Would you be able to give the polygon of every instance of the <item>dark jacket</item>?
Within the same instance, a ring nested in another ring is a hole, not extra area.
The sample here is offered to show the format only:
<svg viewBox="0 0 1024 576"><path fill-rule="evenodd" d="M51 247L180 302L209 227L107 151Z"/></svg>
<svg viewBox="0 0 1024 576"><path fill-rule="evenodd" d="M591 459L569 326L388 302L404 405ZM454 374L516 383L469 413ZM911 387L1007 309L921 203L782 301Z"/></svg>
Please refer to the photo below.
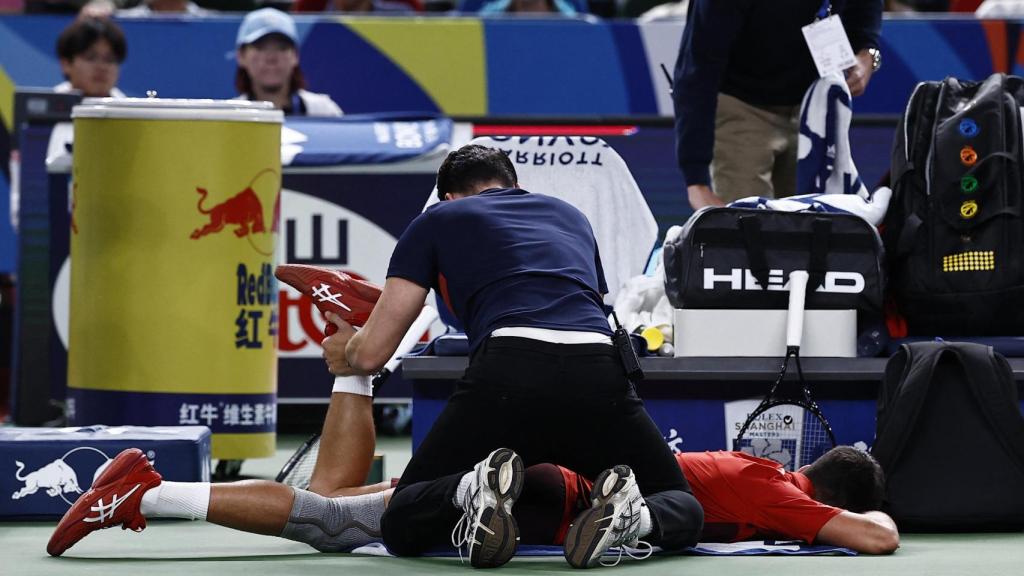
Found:
<svg viewBox="0 0 1024 576"><path fill-rule="evenodd" d="M709 166L712 158L717 97L720 91L750 104L761 106L798 106L806 90L817 77L817 72L800 28L813 22L822 6L822 0L691 0L674 75L674 95L677 156L687 185L710 183ZM879 45L882 0L833 0L832 13L839 14L854 52Z"/></svg>

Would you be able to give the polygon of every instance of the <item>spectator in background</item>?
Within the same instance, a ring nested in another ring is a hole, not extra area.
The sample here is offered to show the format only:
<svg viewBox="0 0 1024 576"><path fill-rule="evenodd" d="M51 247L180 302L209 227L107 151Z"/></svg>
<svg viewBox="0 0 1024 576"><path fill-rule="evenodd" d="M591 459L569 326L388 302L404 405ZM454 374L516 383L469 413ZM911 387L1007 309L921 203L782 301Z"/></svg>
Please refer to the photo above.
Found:
<svg viewBox="0 0 1024 576"><path fill-rule="evenodd" d="M122 17L142 17L172 15L181 15L197 17L209 16L211 12L188 0L144 0L135 7L117 11L117 16Z"/></svg>
<svg viewBox="0 0 1024 576"><path fill-rule="evenodd" d="M662 21L685 20L689 6L689 0L680 0L676 2L671 2L655 5L638 16L638 21L644 23L658 21Z"/></svg>
<svg viewBox="0 0 1024 576"><path fill-rule="evenodd" d="M873 72L880 66L879 35L883 0L836 0L824 3L820 0L691 0L674 75L673 95L676 115L677 157L685 179L690 205L695 209L710 205L721 205L746 196L790 196L796 189L798 115L803 95L818 75L800 28L814 22L819 9L826 5L833 14L839 14L856 56L856 64L845 72L847 83L853 96L863 93Z"/></svg>
<svg viewBox="0 0 1024 576"><path fill-rule="evenodd" d="M56 49L65 81L54 87L55 92L81 91L84 96L95 97L125 97L124 93L116 88L121 63L126 59L127 47L124 34L118 25L107 19L86 17L73 21L57 38Z"/></svg>
<svg viewBox="0 0 1024 576"><path fill-rule="evenodd" d="M250 13L245 17L238 31L236 42L238 66L235 83L240 99L270 101L287 115L330 117L342 116L342 109L327 95L305 91L305 80L299 65L298 38L295 23L289 15L272 8L264 8Z"/></svg>
<svg viewBox="0 0 1024 576"><path fill-rule="evenodd" d="M488 0L480 8L478 13L482 15L490 15L507 13L518 14L554 14L568 16L574 16L579 13L574 6L568 0Z"/></svg>
<svg viewBox="0 0 1024 576"><path fill-rule="evenodd" d="M422 5L419 0L392 1L388 0L295 0L292 10L296 12L317 12L330 11L346 13L371 13L383 15L393 15L408 14L422 11Z"/></svg>
<svg viewBox="0 0 1024 576"><path fill-rule="evenodd" d="M990 18L994 19L1005 18L1018 18L1024 15L1024 0L984 0L977 8L974 15L979 18Z"/></svg>
<svg viewBox="0 0 1024 576"><path fill-rule="evenodd" d="M412 8L409 4L385 0L333 0L332 3L334 11L348 13L391 13L396 14L413 12Z"/></svg>

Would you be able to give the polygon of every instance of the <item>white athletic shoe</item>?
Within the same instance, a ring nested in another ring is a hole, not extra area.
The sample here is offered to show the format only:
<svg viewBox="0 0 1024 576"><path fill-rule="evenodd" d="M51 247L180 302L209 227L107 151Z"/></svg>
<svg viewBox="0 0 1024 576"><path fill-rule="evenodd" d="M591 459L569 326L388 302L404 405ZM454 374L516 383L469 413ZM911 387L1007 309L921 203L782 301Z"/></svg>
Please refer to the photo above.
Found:
<svg viewBox="0 0 1024 576"><path fill-rule="evenodd" d="M628 466L618 465L601 473L593 485L591 495L592 507L580 513L571 525L565 538L564 551L566 560L575 568L589 568L599 564L613 566L619 563L623 554L635 559L644 559L650 556L653 550L650 544L639 540L641 509L646 506L636 483L635 477ZM618 547L618 557L609 565L600 560L602 555L612 547ZM641 548L641 552L635 552L636 548Z"/></svg>
<svg viewBox="0 0 1024 576"><path fill-rule="evenodd" d="M464 515L452 532L452 543L458 550L462 559L462 545L467 545L471 566L478 568L498 567L508 562L515 553L519 538L518 527L510 512L523 487L524 471L523 462L513 450L502 448L492 452L488 457L475 466L470 487L461 505Z"/></svg>

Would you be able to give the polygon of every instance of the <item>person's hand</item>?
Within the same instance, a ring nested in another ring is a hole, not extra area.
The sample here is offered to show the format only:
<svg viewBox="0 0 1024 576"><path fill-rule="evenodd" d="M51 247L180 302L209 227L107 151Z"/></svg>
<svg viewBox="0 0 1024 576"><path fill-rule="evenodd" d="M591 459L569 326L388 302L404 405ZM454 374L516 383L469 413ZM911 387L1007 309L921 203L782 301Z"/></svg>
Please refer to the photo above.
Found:
<svg viewBox="0 0 1024 576"><path fill-rule="evenodd" d="M337 315L328 311L325 315L326 319L338 328L337 332L323 339L321 343L323 350L323 357L330 372L337 376L349 376L357 374L349 364L346 355L347 344L356 333L355 329Z"/></svg>
<svg viewBox="0 0 1024 576"><path fill-rule="evenodd" d="M852 96L856 97L863 94L873 73L873 56L865 49L857 53L856 58L856 64L845 71L846 75L846 81Z"/></svg>
<svg viewBox="0 0 1024 576"><path fill-rule="evenodd" d="M724 206L725 204L721 199L714 195L709 185L691 185L687 187L689 203L695 211L707 206Z"/></svg>

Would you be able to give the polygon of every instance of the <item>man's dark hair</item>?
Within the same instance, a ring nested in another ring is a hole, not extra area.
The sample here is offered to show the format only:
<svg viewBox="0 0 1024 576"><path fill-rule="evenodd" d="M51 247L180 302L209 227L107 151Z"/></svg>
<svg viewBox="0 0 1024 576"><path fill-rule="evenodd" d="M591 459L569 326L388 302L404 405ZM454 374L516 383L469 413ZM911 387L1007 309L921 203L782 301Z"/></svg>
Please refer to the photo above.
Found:
<svg viewBox="0 0 1024 576"><path fill-rule="evenodd" d="M884 473L878 462L868 453L849 446L838 446L823 455L802 472L811 480L815 490L815 499L825 504L858 513L880 509L884 497L885 483Z"/></svg>
<svg viewBox="0 0 1024 576"><path fill-rule="evenodd" d="M86 52L99 40L107 40L119 64L125 60L127 55L127 43L123 32L119 26L111 20L103 18L83 18L74 21L62 31L56 42L56 49L58 58L69 61Z"/></svg>
<svg viewBox="0 0 1024 576"><path fill-rule="evenodd" d="M459 193L466 194L472 192L475 187L490 182L497 182L508 188L517 186L517 176L514 166L506 154L498 150L479 145L469 144L449 153L438 171L437 180L438 198L443 201L448 193Z"/></svg>

